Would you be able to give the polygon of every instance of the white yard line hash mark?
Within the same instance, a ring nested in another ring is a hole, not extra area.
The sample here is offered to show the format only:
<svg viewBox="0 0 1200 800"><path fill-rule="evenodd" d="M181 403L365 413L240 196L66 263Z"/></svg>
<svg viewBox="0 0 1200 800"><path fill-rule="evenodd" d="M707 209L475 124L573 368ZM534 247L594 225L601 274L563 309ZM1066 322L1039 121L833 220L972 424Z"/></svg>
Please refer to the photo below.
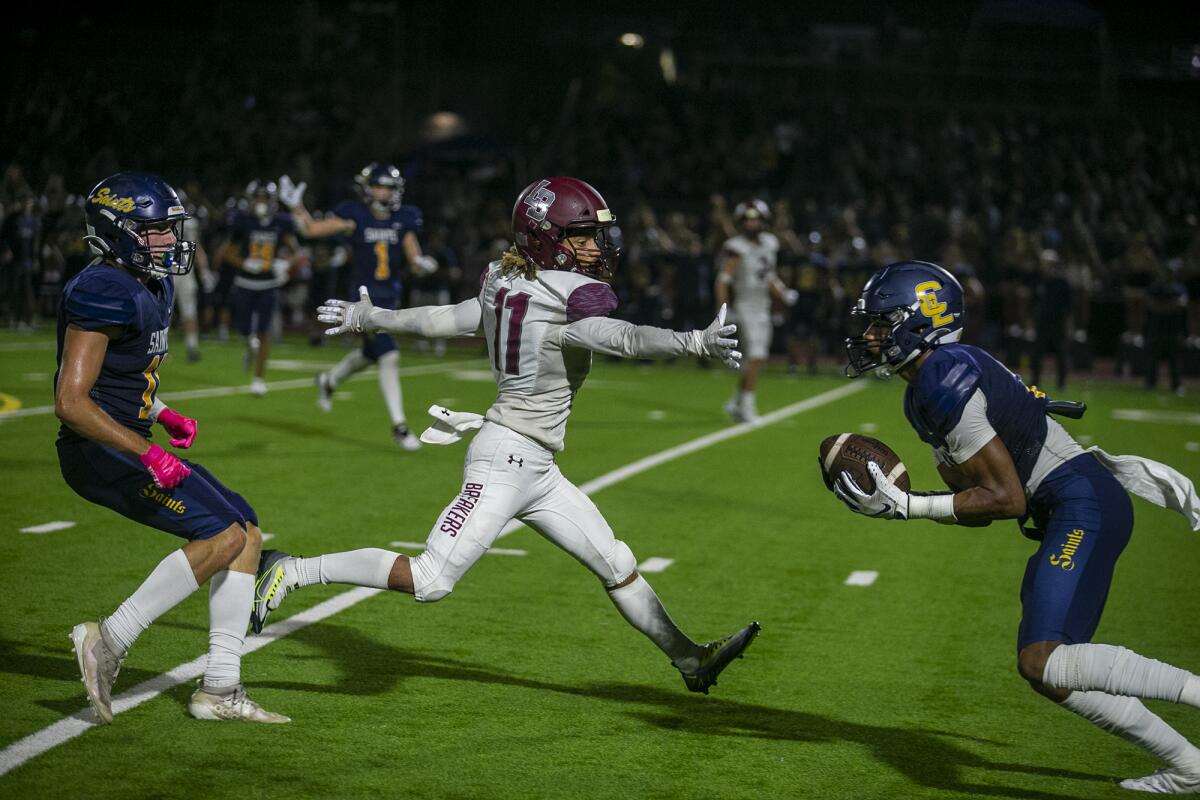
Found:
<svg viewBox="0 0 1200 800"><path fill-rule="evenodd" d="M640 460L581 485L580 489L589 495L663 463L789 417L835 401L867 388L867 382L855 382L812 397L763 416L761 422L755 425L744 423L702 437ZM59 745L77 737L93 726L91 709L85 709L11 744L0 752L0 776ZM246 655L288 634L333 615L384 590L360 587L345 592L280 622L269 625L261 636L249 636L245 642ZM202 674L207 655L202 655L163 674L142 683L114 699L113 710L116 715Z"/></svg>
<svg viewBox="0 0 1200 800"><path fill-rule="evenodd" d="M80 711L10 745L0 752L0 776L58 745L77 737L96 725L91 708ZM282 637L334 615L369 597L381 593L381 589L360 587L343 593L284 620L267 626L261 635L247 637L244 651L247 655ZM127 711L179 685L202 675L208 655L202 655L171 670L141 683L113 698L112 706L114 715Z"/></svg>
<svg viewBox="0 0 1200 800"><path fill-rule="evenodd" d="M214 397L223 397L250 393L250 385L224 386L175 392L165 392L160 397L165 401L172 405L175 401ZM454 362L401 368L397 371L400 377L446 372L461 368L464 362ZM268 382L267 386L269 390L276 391L305 388L315 390L315 382L311 377ZM6 413L0 413L0 422L23 417L46 415L54 412L54 405L48 405L21 409ZM348 378L346 382L361 380L377 380L376 373L373 369ZM475 359L466 363L478 363Z"/></svg>
<svg viewBox="0 0 1200 800"><path fill-rule="evenodd" d="M845 581L843 585L852 586L870 586L875 582L879 575L878 571L862 570L860 571L852 571Z"/></svg>
<svg viewBox="0 0 1200 800"><path fill-rule="evenodd" d="M77 523L73 521L53 521L42 524L31 526L19 529L19 533L34 534L43 534L66 529L74 527Z"/></svg>
<svg viewBox="0 0 1200 800"><path fill-rule="evenodd" d="M637 571L647 573L661 573L674 563L674 559L662 557L651 557L643 561L637 565Z"/></svg>

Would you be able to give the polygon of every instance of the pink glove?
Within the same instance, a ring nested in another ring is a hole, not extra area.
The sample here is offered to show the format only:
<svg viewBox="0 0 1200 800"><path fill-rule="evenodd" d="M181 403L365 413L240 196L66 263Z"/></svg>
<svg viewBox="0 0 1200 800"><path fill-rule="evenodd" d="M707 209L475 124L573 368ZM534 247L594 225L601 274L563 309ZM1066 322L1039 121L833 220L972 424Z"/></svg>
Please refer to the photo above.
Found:
<svg viewBox="0 0 1200 800"><path fill-rule="evenodd" d="M152 444L148 452L140 456L140 461L148 470L152 476L156 486L161 489L171 489L176 487L191 474L191 469L174 455L166 451L157 444Z"/></svg>
<svg viewBox="0 0 1200 800"><path fill-rule="evenodd" d="M171 437L170 442L171 446L185 449L191 446L197 434L198 424L196 420L182 415L170 408L166 408L158 414L157 422L163 426Z"/></svg>

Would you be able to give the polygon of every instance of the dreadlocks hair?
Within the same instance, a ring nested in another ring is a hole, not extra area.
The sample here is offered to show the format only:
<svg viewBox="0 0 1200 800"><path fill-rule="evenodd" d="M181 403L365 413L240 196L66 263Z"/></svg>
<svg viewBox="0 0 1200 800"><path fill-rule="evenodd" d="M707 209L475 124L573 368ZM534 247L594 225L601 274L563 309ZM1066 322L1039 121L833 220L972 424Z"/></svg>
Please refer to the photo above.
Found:
<svg viewBox="0 0 1200 800"><path fill-rule="evenodd" d="M501 273L505 278L516 274L528 280L536 279L537 267L518 252L517 247L513 245L501 255L500 264Z"/></svg>

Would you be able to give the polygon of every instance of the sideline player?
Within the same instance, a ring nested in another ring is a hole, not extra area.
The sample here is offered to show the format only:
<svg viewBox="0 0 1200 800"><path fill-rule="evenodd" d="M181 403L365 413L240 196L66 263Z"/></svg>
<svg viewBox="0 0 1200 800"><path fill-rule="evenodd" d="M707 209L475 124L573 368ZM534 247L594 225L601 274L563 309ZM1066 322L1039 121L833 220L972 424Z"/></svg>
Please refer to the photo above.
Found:
<svg viewBox="0 0 1200 800"><path fill-rule="evenodd" d="M199 222L189 207L188 198L181 189L177 193L189 216L183 221L182 240L196 243L192 268L185 273L173 275L176 306L180 316L186 345L187 361L192 362L200 361L198 301L201 290L209 292L215 287L216 279L210 272L207 254L204 248L200 245L201 233Z"/></svg>
<svg viewBox="0 0 1200 800"><path fill-rule="evenodd" d="M281 177L281 199L292 210L300 233L308 239L342 235L350 237L352 248L351 260L353 285L365 285L382 308L399 309L401 298L400 267L407 262L420 274L431 274L437 270L436 260L422 253L417 236L423 224L420 210L414 206L401 204L405 182L396 166L375 162L364 168L355 179L361 195L361 200L347 200L337 204L330 217L315 221L303 205L304 182L295 186L287 175ZM394 338L386 332L364 335L361 350L351 351L329 370L316 375L319 408L327 412L331 410L334 390L339 383L372 363L377 363L380 388L391 419L393 438L405 450L419 450L420 442L409 430L403 408L402 390L398 372L400 355Z"/></svg>
<svg viewBox="0 0 1200 800"><path fill-rule="evenodd" d="M58 370L55 377L55 411L62 423L56 444L63 478L78 495L135 521L184 538L188 543L163 559L139 587L105 620L75 625L71 636L88 698L102 724L112 722L112 687L130 646L148 626L211 578L209 649L204 681L191 697L188 711L198 719L288 723L288 717L266 711L246 696L240 677L240 664L254 589L254 573L262 541L254 509L199 464L183 461L150 440L153 421L164 426L174 447L189 448L196 437L197 422L172 410L157 398L159 366L166 356L175 276L189 272L196 244L179 238L187 215L175 191L158 177L139 173L119 173L101 181L86 199L87 242L99 256L63 288L58 315Z"/></svg>
<svg viewBox="0 0 1200 800"><path fill-rule="evenodd" d="M246 187L247 210L234 210L228 223L229 239L222 249L221 260L234 264L237 270L234 280L233 299L234 317L246 342L247 349L243 364L247 371L253 366L254 374L250 390L255 397L267 394L265 372L274 320L279 306L279 287L287 282L290 264L283 256L285 251L293 258L300 248L294 234L294 224L292 215L278 211L278 189L273 181L254 180Z"/></svg>
<svg viewBox="0 0 1200 800"><path fill-rule="evenodd" d="M909 261L890 264L870 278L853 312L867 321L865 334L847 341L850 378L878 370L897 373L907 382L904 413L920 438L931 446L940 475L953 491L929 495L903 493L871 463L875 492L864 492L847 472L833 477L836 494L855 512L890 519L926 518L947 524L988 525L992 520L1020 518L1022 532L1041 543L1027 565L1021 591L1023 613L1018 632L1018 670L1035 690L1102 728L1145 748L1169 765L1150 776L1122 781L1123 788L1154 793L1200 793L1200 751L1136 698L1150 698L1200 707L1200 678L1181 669L1139 655L1123 647L1090 643L1105 604L1116 561L1132 535L1133 511L1126 489L1190 516L1193 527L1200 530L1200 501L1190 480L1165 465L1133 456L1111 456L1096 448L1085 451L1049 413L1082 414L1083 406L1049 400L981 349L958 343L963 327L963 292L956 278L930 263Z"/></svg>
<svg viewBox="0 0 1200 800"><path fill-rule="evenodd" d="M487 550L510 520L520 519L581 562L600 579L619 612L672 660L690 690L707 692L723 669L749 645L760 627L754 622L732 635L704 645L693 642L675 625L648 582L638 572L632 550L617 538L593 502L559 471L554 455L563 448L566 423L574 397L589 372L592 352L635 358L668 358L686 355L715 357L737 366L735 326L724 324L724 309L706 330L683 333L607 319L618 303L610 286L596 278L607 276L617 262L612 213L593 187L573 177L554 177L534 182L518 196L512 215L513 246L484 272L479 296L458 304L393 311L372 306L364 287L360 302L331 301L320 309L320 320L337 324L329 334L385 330L440 338L484 332L499 393L485 417L439 409L447 418L438 424L443 442L456 441L466 429L480 428L468 449L462 487L434 523L423 553L415 559L376 547L303 559L265 550L260 568L253 625L260 625L289 592L309 584L337 582L385 588L412 594L422 603L440 600Z"/></svg>
<svg viewBox="0 0 1200 800"><path fill-rule="evenodd" d="M790 307L798 297L797 292L784 286L776 274L779 239L766 229L771 213L765 201L755 199L738 205L734 214L739 233L723 243L714 294L717 305L724 305L730 302L730 286L733 290L732 307L742 338L746 359L733 396L723 408L735 421L755 423L759 421L755 393L759 374L769 355L772 336L771 301L773 296Z"/></svg>

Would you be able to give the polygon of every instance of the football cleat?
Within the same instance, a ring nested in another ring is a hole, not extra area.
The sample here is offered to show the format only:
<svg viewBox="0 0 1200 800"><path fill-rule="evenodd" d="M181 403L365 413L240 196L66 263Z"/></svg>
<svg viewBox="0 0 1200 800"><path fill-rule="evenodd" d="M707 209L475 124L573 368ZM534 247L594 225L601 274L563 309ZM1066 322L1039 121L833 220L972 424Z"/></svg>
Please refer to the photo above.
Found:
<svg viewBox="0 0 1200 800"><path fill-rule="evenodd" d="M256 634L260 634L271 611L277 609L289 591L299 586L298 580L289 580L285 564L291 557L288 553L277 550L264 549L261 553L256 578L254 602L250 619L251 630Z"/></svg>
<svg viewBox="0 0 1200 800"><path fill-rule="evenodd" d="M111 692L124 660L113 652L103 636L98 622L85 622L75 626L70 634L87 697L96 714L99 724L110 724L113 719L111 704Z"/></svg>
<svg viewBox="0 0 1200 800"><path fill-rule="evenodd" d="M1200 794L1200 773L1186 772L1178 768L1157 769L1153 774L1139 778L1120 781L1119 785L1124 789L1149 793L1164 794Z"/></svg>
<svg viewBox="0 0 1200 800"><path fill-rule="evenodd" d="M332 411L334 387L329 380L328 374L324 372L318 372L315 378L318 393L317 400L317 406L324 412L328 413Z"/></svg>
<svg viewBox="0 0 1200 800"><path fill-rule="evenodd" d="M266 382L262 378L256 377L252 379L250 387L250 394L257 397L261 397L267 395L268 389Z"/></svg>
<svg viewBox="0 0 1200 800"><path fill-rule="evenodd" d="M289 717L263 709L259 704L249 698L240 683L228 694L218 694L207 691L202 682L191 697L188 708L190 715L198 720L241 721L274 724L291 722Z"/></svg>
<svg viewBox="0 0 1200 800"><path fill-rule="evenodd" d="M742 657L744 653L761 629L760 624L752 621L749 625L732 635L710 642L703 646L703 653L699 656L698 663L694 670L686 671L680 669L685 684L690 691L708 694L709 687L717 685L717 678L733 659Z"/></svg>
<svg viewBox="0 0 1200 800"><path fill-rule="evenodd" d="M723 408L726 414L735 422L744 422L739 403L731 399L724 404Z"/></svg>
<svg viewBox="0 0 1200 800"><path fill-rule="evenodd" d="M421 444L418 438L408 429L407 425L402 423L393 427L393 439L401 448L407 451L414 451L420 449Z"/></svg>

